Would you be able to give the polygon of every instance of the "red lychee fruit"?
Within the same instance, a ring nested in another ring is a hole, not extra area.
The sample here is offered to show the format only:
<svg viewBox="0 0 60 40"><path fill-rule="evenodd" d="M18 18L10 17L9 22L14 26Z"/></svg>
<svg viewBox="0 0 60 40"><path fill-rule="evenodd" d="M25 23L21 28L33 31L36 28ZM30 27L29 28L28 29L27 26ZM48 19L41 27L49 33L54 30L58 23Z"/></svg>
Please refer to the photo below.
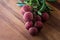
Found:
<svg viewBox="0 0 60 40"><path fill-rule="evenodd" d="M41 21L41 17L38 15L37 14L35 20L37 21Z"/></svg>
<svg viewBox="0 0 60 40"><path fill-rule="evenodd" d="M29 33L34 36L38 33L38 31L36 27L32 27L30 28L29 29Z"/></svg>
<svg viewBox="0 0 60 40"><path fill-rule="evenodd" d="M38 28L41 28L43 25L44 24L40 21L36 21L34 26Z"/></svg>
<svg viewBox="0 0 60 40"><path fill-rule="evenodd" d="M24 15L25 12L30 12L32 8L32 7L28 5L25 5L21 7L20 12L20 13Z"/></svg>
<svg viewBox="0 0 60 40"><path fill-rule="evenodd" d="M25 12L25 14L23 16L24 21L27 21L25 22L33 20L33 14L30 12Z"/></svg>
<svg viewBox="0 0 60 40"><path fill-rule="evenodd" d="M25 26L28 31L30 27L33 27L33 22L31 21L29 21L25 23Z"/></svg>
<svg viewBox="0 0 60 40"><path fill-rule="evenodd" d="M42 15L42 21L47 21L49 18L49 16L47 12L44 12Z"/></svg>

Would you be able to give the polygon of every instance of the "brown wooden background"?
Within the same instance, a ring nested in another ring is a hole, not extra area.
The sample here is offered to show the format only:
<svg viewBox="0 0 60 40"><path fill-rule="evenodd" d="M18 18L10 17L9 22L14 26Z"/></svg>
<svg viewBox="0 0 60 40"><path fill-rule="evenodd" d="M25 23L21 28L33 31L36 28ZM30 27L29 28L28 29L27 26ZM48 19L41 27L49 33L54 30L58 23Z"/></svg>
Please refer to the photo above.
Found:
<svg viewBox="0 0 60 40"><path fill-rule="evenodd" d="M23 20L22 19L22 15L19 13L20 7L16 6L16 4L17 0L0 0L0 40L60 40L60 0L58 0L58 3L53 3L53 5L51 6L54 11L52 12L51 13L50 19L45 23L44 22L44 27L41 32L41 33L38 34L40 35L34 36L34 37L30 35L26 29L25 29ZM52 3L51 2L51 4L52 4Z"/></svg>

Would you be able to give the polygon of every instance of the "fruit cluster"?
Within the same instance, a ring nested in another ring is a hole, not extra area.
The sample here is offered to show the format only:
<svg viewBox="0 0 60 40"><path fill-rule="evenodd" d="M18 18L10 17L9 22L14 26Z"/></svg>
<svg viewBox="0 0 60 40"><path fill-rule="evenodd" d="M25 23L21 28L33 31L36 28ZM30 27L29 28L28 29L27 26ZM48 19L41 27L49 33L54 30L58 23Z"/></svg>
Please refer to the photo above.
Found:
<svg viewBox="0 0 60 40"><path fill-rule="evenodd" d="M35 35L40 32L40 31L43 27L43 22L47 21L49 18L49 14L47 12L43 12L41 16L37 14L36 15L36 10L33 11L31 6L27 5L25 5L21 7L20 12L23 16L23 20L25 21L25 27L31 35Z"/></svg>
<svg viewBox="0 0 60 40"><path fill-rule="evenodd" d="M56 0L52 1L53 0L18 0L18 1L17 5L21 7L20 12L23 16L23 20L25 21L25 27L31 35L35 35L40 32L43 27L43 23L49 19L50 10L51 11L52 11L49 5L46 4L46 1L52 2L56 2Z"/></svg>

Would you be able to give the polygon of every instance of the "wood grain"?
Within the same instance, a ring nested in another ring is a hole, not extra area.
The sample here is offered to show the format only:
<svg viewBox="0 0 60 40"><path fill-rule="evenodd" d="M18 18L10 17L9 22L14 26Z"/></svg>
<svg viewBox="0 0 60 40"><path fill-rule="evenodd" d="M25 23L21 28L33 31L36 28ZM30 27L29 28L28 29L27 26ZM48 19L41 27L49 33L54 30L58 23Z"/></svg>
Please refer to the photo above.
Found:
<svg viewBox="0 0 60 40"><path fill-rule="evenodd" d="M50 4L48 5L52 5L51 6L54 11L51 12L50 18L45 24L44 22L44 27L40 33L36 36L31 36L26 29L25 30L24 23L22 17L23 15L19 13L20 7L19 8L16 4L17 0L0 0L0 40L60 40L60 10L58 9L59 8ZM59 2L60 0L57 1ZM58 6L60 6L59 4ZM55 4L54 3L54 5L55 5Z"/></svg>

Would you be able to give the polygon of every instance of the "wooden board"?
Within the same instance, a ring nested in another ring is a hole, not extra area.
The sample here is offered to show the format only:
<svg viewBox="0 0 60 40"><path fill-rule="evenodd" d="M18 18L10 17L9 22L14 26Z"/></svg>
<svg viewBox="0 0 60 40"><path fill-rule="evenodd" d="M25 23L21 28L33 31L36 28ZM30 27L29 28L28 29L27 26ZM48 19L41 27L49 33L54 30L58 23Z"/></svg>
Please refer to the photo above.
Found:
<svg viewBox="0 0 60 40"><path fill-rule="evenodd" d="M60 40L60 11L57 7L52 5L53 6L51 6L54 11L52 12L51 13L50 19L45 23L44 22L44 27L40 33L38 34L40 35L35 36L31 36L26 29L25 30L24 23L22 17L23 16L19 13L20 7L19 8L16 4L17 0L0 0L0 40ZM60 2L60 0L57 1ZM58 5L59 7L60 5L60 4ZM54 3L54 5L55 5L55 4Z"/></svg>

